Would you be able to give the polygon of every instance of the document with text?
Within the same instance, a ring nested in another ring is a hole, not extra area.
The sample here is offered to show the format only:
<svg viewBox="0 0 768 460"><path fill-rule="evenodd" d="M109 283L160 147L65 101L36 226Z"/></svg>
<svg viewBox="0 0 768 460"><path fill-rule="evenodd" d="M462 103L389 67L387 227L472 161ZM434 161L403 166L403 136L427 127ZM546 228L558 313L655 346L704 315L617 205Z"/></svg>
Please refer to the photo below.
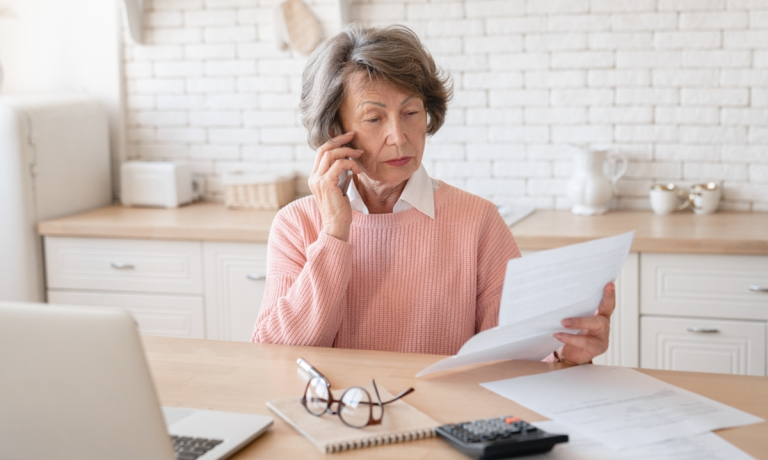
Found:
<svg viewBox="0 0 768 460"><path fill-rule="evenodd" d="M548 453L527 457L528 460L685 460L754 460L754 458L718 436L710 432L690 437L681 438L649 445L625 449L620 451L613 450L577 431L568 428L554 421L532 423L537 427L549 433L567 434L569 438L568 443L560 444Z"/></svg>
<svg viewBox="0 0 768 460"><path fill-rule="evenodd" d="M507 266L500 305L498 326L477 334L464 344L456 355L440 361L419 372L417 377L431 373L470 365L510 359L531 360L541 360L563 345L552 336L558 332L578 333L578 331L562 328L561 321L566 318L592 316L599 306L605 285L615 280L624 264L633 240L634 232L624 234L541 252L510 260Z"/></svg>
<svg viewBox="0 0 768 460"><path fill-rule="evenodd" d="M629 368L605 366L583 365L553 372L484 383L480 385L516 402L573 430L577 431L614 449L620 449L651 444L677 438L688 437L718 429L760 423L763 419L659 380Z"/></svg>

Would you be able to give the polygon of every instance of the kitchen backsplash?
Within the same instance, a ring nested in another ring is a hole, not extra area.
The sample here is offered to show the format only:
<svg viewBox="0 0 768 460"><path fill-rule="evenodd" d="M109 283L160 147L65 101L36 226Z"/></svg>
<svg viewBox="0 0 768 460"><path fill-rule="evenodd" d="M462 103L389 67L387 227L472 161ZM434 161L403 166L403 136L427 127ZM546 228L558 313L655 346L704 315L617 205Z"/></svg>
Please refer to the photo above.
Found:
<svg viewBox="0 0 768 460"><path fill-rule="evenodd" d="M631 158L627 174L619 183L618 208L649 209L648 192L651 183L670 182L685 185L706 180L722 181L725 190L722 209L768 211L768 0L496 0L490 1L350 0L350 21L380 25L400 23L415 29L439 64L454 76L455 94L444 128L429 141L424 160L431 175L500 203L530 205L540 208L567 208L566 187L573 165L566 144L590 144L619 150ZM145 44L135 45L126 40L125 63L129 158L193 161L198 172L208 175L209 197L221 198L220 173L232 171L296 172L305 176L311 169L314 152L308 148L298 112L301 74L306 57L278 50L274 43L273 10L280 0L145 0ZM340 28L339 0L305 0L330 35Z"/></svg>

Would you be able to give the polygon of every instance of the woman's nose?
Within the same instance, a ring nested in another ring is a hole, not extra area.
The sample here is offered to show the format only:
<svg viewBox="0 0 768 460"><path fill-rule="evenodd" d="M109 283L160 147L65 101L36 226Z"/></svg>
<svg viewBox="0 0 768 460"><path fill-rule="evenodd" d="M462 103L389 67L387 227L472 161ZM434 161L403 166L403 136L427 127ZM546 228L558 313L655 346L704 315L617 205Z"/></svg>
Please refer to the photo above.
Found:
<svg viewBox="0 0 768 460"><path fill-rule="evenodd" d="M393 118L391 122L388 124L387 141L387 145L395 145L400 146L404 144L406 140L402 122L399 118Z"/></svg>

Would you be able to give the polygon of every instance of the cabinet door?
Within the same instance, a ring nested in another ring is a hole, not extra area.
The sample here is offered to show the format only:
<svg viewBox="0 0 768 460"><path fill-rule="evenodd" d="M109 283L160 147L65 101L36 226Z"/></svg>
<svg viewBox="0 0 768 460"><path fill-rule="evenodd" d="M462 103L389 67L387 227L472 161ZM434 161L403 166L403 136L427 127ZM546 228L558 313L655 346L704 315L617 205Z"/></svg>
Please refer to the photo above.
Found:
<svg viewBox="0 0 768 460"><path fill-rule="evenodd" d="M641 314L752 320L768 320L768 292L757 290L761 287L768 288L768 256L696 255L670 254L645 254L641 255Z"/></svg>
<svg viewBox="0 0 768 460"><path fill-rule="evenodd" d="M45 237L45 253L47 284L48 289L68 289L88 291L114 291L152 293L203 294L201 247L200 242L126 239Z"/></svg>
<svg viewBox="0 0 768 460"><path fill-rule="evenodd" d="M266 278L266 261L267 245L255 243L226 243L204 242L204 252L206 296L206 322L209 339L244 341L250 341L264 293Z"/></svg>
<svg viewBox="0 0 768 460"><path fill-rule="evenodd" d="M641 364L643 368L686 371L764 376L766 363L766 323L762 322L715 320L709 320L690 318L675 318L642 316L641 321Z"/></svg>
<svg viewBox="0 0 768 460"><path fill-rule="evenodd" d="M205 338L205 329L203 313L203 301L202 296L150 294L112 293L96 292L65 291L48 290L48 303L55 304L74 305L121 309L129 312L139 325L140 334L192 338Z"/></svg>

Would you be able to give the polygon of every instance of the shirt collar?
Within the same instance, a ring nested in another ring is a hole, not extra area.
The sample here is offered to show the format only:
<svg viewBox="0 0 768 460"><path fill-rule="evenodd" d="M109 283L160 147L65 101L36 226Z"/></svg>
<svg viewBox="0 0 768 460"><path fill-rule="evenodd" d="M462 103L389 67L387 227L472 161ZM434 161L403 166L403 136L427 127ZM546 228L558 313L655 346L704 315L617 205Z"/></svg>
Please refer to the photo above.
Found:
<svg viewBox="0 0 768 460"><path fill-rule="evenodd" d="M414 208L433 219L435 218L434 193L440 183L430 178L423 164L418 168L413 174L406 184L401 195L393 209L393 213L405 211L409 209ZM363 213L368 214L369 212L362 199L355 185L354 181L351 180L347 193L349 199L353 210Z"/></svg>

